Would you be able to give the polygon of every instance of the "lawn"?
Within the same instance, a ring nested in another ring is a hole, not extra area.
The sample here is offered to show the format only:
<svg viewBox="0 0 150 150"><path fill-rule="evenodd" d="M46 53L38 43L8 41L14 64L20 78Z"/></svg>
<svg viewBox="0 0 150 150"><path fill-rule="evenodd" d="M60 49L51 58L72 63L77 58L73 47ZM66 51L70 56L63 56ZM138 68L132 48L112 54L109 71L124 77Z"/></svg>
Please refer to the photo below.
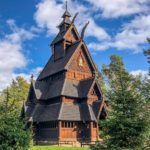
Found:
<svg viewBox="0 0 150 150"><path fill-rule="evenodd" d="M91 150L88 148L82 148L70 147L66 147L52 146L35 146L29 150Z"/></svg>

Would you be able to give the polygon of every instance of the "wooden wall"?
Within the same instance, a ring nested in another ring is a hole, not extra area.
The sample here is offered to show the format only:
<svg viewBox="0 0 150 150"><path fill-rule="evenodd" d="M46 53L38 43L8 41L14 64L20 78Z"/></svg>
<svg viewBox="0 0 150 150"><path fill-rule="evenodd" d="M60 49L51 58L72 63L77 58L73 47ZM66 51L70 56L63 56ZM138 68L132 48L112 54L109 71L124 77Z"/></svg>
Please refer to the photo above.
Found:
<svg viewBox="0 0 150 150"><path fill-rule="evenodd" d="M34 139L40 141L82 141L87 140L96 141L98 136L98 130L97 126L93 126L93 122L89 123L88 122L86 127L83 122L73 122L72 121L73 125L69 127L66 127L62 124L65 122L61 122L61 126L59 126L55 128L38 128L34 129Z"/></svg>
<svg viewBox="0 0 150 150"><path fill-rule="evenodd" d="M69 79L74 79L79 81L83 79L86 79L92 77L92 74L90 73L86 73L78 71L70 70L66 72L66 78Z"/></svg>
<svg viewBox="0 0 150 150"><path fill-rule="evenodd" d="M69 41L74 42L78 39L76 34L73 28L70 28L65 37L66 40Z"/></svg>
<svg viewBox="0 0 150 150"><path fill-rule="evenodd" d="M92 71L90 70L92 70L89 63L87 58L85 54L81 48L80 49L76 54L73 59L70 65L69 64L69 69L72 70L79 72L87 73L91 75L92 77ZM83 66L79 66L79 61L81 57L83 60Z"/></svg>
<svg viewBox="0 0 150 150"><path fill-rule="evenodd" d="M58 129L57 128L55 129L48 128L44 129L40 128L42 129L37 129L35 132L36 138L39 140L51 140L49 139L53 140L51 139L55 140L58 139Z"/></svg>

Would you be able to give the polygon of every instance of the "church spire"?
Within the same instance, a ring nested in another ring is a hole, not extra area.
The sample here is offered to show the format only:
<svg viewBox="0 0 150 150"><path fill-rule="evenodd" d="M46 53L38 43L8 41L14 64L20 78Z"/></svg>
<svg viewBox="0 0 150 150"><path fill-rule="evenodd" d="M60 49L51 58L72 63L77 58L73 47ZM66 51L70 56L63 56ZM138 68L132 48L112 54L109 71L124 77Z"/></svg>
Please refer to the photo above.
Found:
<svg viewBox="0 0 150 150"><path fill-rule="evenodd" d="M71 24L71 20L70 19L71 15L68 10L68 5L67 0L65 6L65 11L62 17L63 19L63 20L59 26L58 26L62 32L63 31L66 30L67 27Z"/></svg>
<svg viewBox="0 0 150 150"><path fill-rule="evenodd" d="M65 7L66 10L65 11L62 17L62 18L71 17L71 15L68 10L68 4L67 0L66 0Z"/></svg>

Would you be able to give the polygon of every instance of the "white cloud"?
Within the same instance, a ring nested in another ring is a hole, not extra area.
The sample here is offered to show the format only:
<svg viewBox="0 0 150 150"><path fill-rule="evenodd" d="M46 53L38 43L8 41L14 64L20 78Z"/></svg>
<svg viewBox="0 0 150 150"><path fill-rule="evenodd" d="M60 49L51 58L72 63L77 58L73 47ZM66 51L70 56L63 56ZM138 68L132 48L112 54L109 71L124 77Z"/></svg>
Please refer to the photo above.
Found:
<svg viewBox="0 0 150 150"><path fill-rule="evenodd" d="M96 37L98 41L106 40L110 39L110 37L102 27L98 26L92 18L89 19L90 22L89 27L87 29L87 35L85 36L91 36Z"/></svg>
<svg viewBox="0 0 150 150"><path fill-rule="evenodd" d="M97 51L104 51L108 49L109 47L109 42L102 42L96 43L92 42L94 43L89 43L88 46L89 50L90 48L91 50L96 52Z"/></svg>
<svg viewBox="0 0 150 150"><path fill-rule="evenodd" d="M122 27L118 33L113 37L112 36L110 40L106 40L102 42L90 43L88 47L96 51L106 50L109 48L114 48L118 50L129 50L133 52L133 53L137 53L142 52L145 47L146 47L147 42L146 38L150 36L150 15L139 15L141 16L136 16L134 19L129 22L122 25Z"/></svg>
<svg viewBox="0 0 150 150"><path fill-rule="evenodd" d="M124 25L121 32L120 32L115 36L114 43L112 43L112 47L116 47L118 49L129 49L135 52L139 52L143 50L141 46L147 42L146 40L148 36L149 38L150 32L150 15L140 15L142 16L135 17L131 22L124 24Z"/></svg>
<svg viewBox="0 0 150 150"><path fill-rule="evenodd" d="M136 70L132 71L129 73L135 76L141 75L144 76L148 76L148 71L144 70Z"/></svg>
<svg viewBox="0 0 150 150"><path fill-rule="evenodd" d="M91 37L91 36L96 38L98 42L88 43L89 48L93 50L94 51L102 50L106 50L111 47L120 50L130 50L133 52L139 52L143 50L142 46L146 43L146 39L149 35L150 31L150 15L143 14L148 12L148 0L116 0L112 2L111 0L84 0L89 2L94 5L94 9L90 7L90 11L89 12L89 7L86 6L79 2L80 1L69 0L68 3L68 8L70 12L71 10L71 14L76 14L74 13L79 12L79 16L77 18L75 23L80 33L82 28L88 20L90 23L87 29L85 36L87 37ZM34 15L34 17L39 27L43 29L47 29L47 30L50 36L51 35L58 33L58 29L55 27L61 22L61 18L62 14L64 11L64 0L59 0L59 4L56 0L42 0L42 1L38 3L36 7L36 11ZM101 10L100 13L102 13L102 16L107 17L116 17L129 15L134 14L140 13L142 14L136 17L128 23L125 23L114 37L112 37L107 33L105 29L98 25L95 21L92 15L93 15L94 10Z"/></svg>
<svg viewBox="0 0 150 150"><path fill-rule="evenodd" d="M39 27L48 29L49 34L55 34L57 31L56 26L59 25L61 17L60 19L60 15L61 16L63 11L62 6L62 4L57 4L55 0L43 0L39 3L38 3L36 7L37 11L35 12L34 17Z"/></svg>
<svg viewBox="0 0 150 150"><path fill-rule="evenodd" d="M104 17L109 18L115 18L121 16L126 16L134 14L143 13L144 11L144 13L148 11L149 10L149 6L148 5L149 1L147 0L112 0L114 1L110 0L84 0L87 1L93 5L93 10L97 10L101 13L103 14L100 14Z"/></svg>
<svg viewBox="0 0 150 150"><path fill-rule="evenodd" d="M87 21L91 21L87 29L85 36L90 37L92 37L91 36L96 38L98 42L88 44L89 48L96 51L101 50L105 50L111 47L120 50L130 50L134 52L138 52L142 51L143 47L140 45L142 45L146 43L146 39L149 35L150 31L150 15L148 15L144 14L136 17L128 23L125 23L117 34L113 37L112 37L106 32L104 28L103 28L97 24L92 16L94 14L92 14L94 10L91 7L91 11L88 10L90 9L78 1L70 0L68 3L68 8L70 8L71 14L75 14L75 12L79 12L79 15L75 23L80 32L82 28ZM102 13L103 16L108 17L115 17L129 15L137 13L140 13L148 11L148 1L146 0L116 0L112 2L113 1L107 0L85 0L91 3L94 7L99 8L101 9ZM64 12L64 0L61 0L62 3L57 3L57 0L43 0L37 4L36 9L37 9L34 15L34 17L39 27L44 28L42 29L47 29L50 36L51 35L56 34L58 31L56 27L61 21L61 17L63 12Z"/></svg>
<svg viewBox="0 0 150 150"><path fill-rule="evenodd" d="M12 20L8 20L7 23L12 31L13 32L9 34L5 34L5 36L1 39L0 40L0 89L2 89L6 87L10 82L12 78L12 75L15 69L25 67L27 64L27 59L24 55L23 53L23 49L22 45L24 41L29 40L30 40L35 36L32 32L28 31L23 28L20 28L16 26L15 21L11 19Z"/></svg>
<svg viewBox="0 0 150 150"><path fill-rule="evenodd" d="M61 17L65 9L64 8L64 3L57 3L57 1L55 0L43 0L39 3L38 3L36 7L37 9L34 15L34 17L39 27L46 29L47 29L49 34L52 35L57 33L58 31L56 27L57 26L58 26L61 21ZM74 13L79 12L79 15L77 19L76 18L76 23L79 30L80 31L87 21L90 21L89 27L87 29L86 36L91 36L95 37L99 40L102 40L110 38L106 31L101 27L97 25L93 18L92 18L90 13L91 13L88 8L76 1L71 0L68 2L68 6L70 9L71 14L76 14Z"/></svg>
<svg viewBox="0 0 150 150"><path fill-rule="evenodd" d="M12 79L14 79L18 76L20 76L27 80L28 83L30 83L31 77L33 75L35 81L42 70L44 68L40 67L37 67L33 69L28 73L13 73L12 75Z"/></svg>

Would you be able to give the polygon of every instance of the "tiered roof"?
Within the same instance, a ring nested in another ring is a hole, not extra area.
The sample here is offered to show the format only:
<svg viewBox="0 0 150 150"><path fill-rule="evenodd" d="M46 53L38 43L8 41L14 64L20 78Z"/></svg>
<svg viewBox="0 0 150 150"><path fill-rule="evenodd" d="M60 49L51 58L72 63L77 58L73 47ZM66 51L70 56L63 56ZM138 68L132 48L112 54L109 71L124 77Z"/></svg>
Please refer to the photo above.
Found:
<svg viewBox="0 0 150 150"><path fill-rule="evenodd" d="M104 106L103 105L100 101L98 102L97 102L93 105L97 105L98 109L93 109L93 108L90 104L84 103L76 104L58 103L46 105L40 104L34 105L36 106L30 107L28 108L26 113L26 117L32 117L33 121L34 122L51 121L61 120L78 121L93 121L97 122L98 121L97 116L98 118L100 114L97 114L97 110L102 109L100 108ZM74 113L71 113L72 112Z"/></svg>
<svg viewBox="0 0 150 150"><path fill-rule="evenodd" d="M67 9L63 15L63 20L59 27L66 24L70 26L64 31L59 33L53 41L51 45L52 46L57 43L64 40L66 35L69 30L73 29L77 37L77 40L71 43L71 44L67 49L64 57L56 61L55 62L53 53L51 57L36 81L32 79L28 99L26 103L26 109L24 109L25 113L25 117L30 118L35 122L50 121L59 120L92 121L97 121L100 115L100 111L104 105L102 95L99 101L95 102L91 105L85 102L76 104L66 104L62 102L57 103L42 103L52 101L50 100L58 97L63 96L69 97L77 99L86 99L91 89L96 85L101 96L101 90L98 83L96 78L94 77L78 81L79 80L75 80L67 79L66 78L52 82L48 79L57 73L68 70L68 67L72 60L75 55L81 47L85 54L88 62L93 73L98 71L84 42L80 37L75 27L73 22L69 21L71 16Z"/></svg>

